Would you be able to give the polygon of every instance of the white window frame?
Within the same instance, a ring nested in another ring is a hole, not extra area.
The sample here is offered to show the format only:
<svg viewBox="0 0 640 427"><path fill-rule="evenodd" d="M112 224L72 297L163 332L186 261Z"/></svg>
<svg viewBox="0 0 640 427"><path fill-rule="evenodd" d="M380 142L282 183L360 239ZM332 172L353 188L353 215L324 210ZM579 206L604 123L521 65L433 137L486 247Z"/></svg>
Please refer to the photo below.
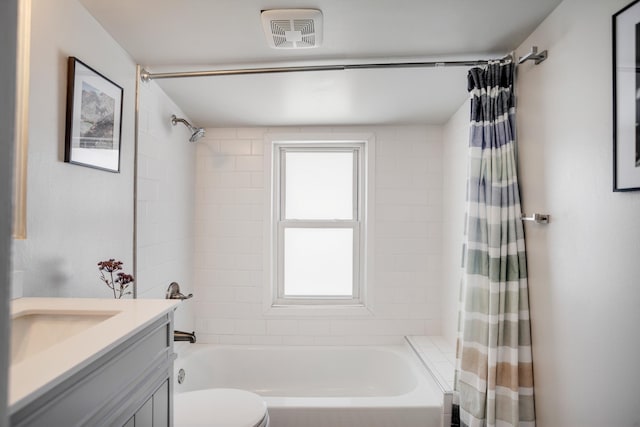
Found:
<svg viewBox="0 0 640 427"><path fill-rule="evenodd" d="M330 134L326 135L294 134L286 135L266 135L264 151L265 161L265 185L268 195L269 220L265 226L265 271L266 275L265 294L265 314L320 315L353 314L371 315L370 304L372 297L372 266L370 260L373 255L373 175L372 171L375 152L375 142L373 134ZM301 220L284 218L286 197L284 190L284 154L293 151L345 151L354 152L354 178L353 182L354 212L353 218L348 220ZM353 291L351 296L285 296L283 279L284 271L284 233L286 228L302 228L349 228L353 230L354 253L353 266Z"/></svg>
<svg viewBox="0 0 640 427"><path fill-rule="evenodd" d="M360 298L362 285L361 281L363 265L360 261L363 243L361 238L363 222L362 190L364 178L362 174L363 168L361 162L364 146L362 142L324 143L287 143L274 143L274 149L278 151L275 159L274 170L277 175L275 183L274 200L274 218L276 253L276 290L275 303L280 305L293 304L363 304ZM325 295L312 295L302 296L286 295L284 289L284 235L287 228L350 228L353 233L352 263L353 271L351 296ZM353 206L352 219L334 219L330 220L308 219L289 219L285 218L286 194L286 165L285 161L287 153L298 153L296 152L315 153L353 153L352 206Z"/></svg>

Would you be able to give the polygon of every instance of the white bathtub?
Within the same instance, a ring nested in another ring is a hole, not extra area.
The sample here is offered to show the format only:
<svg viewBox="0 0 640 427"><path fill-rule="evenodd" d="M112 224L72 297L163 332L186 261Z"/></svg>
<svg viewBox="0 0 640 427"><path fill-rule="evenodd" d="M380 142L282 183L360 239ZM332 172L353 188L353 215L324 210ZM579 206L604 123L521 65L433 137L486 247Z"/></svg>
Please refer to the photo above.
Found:
<svg viewBox="0 0 640 427"><path fill-rule="evenodd" d="M272 427L440 427L441 421L443 395L430 376L419 363L408 345L366 347L256 346L194 344L183 350L175 363L176 376L181 368L186 374L183 384L174 381L176 393L214 388L236 388L248 390L261 395L267 403Z"/></svg>

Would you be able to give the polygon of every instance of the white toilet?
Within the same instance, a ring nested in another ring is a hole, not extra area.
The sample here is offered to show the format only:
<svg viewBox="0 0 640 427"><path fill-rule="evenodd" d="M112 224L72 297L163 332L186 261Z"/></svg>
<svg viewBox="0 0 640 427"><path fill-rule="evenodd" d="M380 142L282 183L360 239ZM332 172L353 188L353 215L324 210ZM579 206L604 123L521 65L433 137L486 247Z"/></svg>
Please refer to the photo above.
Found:
<svg viewBox="0 0 640 427"><path fill-rule="evenodd" d="M256 394L248 391L236 389L208 389L174 394L174 427L269 427L269 418L266 403Z"/></svg>

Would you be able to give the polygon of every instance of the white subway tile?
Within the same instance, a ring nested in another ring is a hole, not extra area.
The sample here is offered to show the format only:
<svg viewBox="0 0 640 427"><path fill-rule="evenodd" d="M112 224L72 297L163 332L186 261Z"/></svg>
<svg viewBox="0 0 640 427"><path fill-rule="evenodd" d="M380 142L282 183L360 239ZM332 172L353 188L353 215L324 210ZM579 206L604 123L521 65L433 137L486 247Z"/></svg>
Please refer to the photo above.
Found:
<svg viewBox="0 0 640 427"><path fill-rule="evenodd" d="M202 187L212 189L237 188L247 188L251 187L251 176L249 172L225 171L209 171L211 172L201 173L202 178L198 184Z"/></svg>
<svg viewBox="0 0 640 427"><path fill-rule="evenodd" d="M299 334L298 322L297 320L281 319L271 319L267 321L267 334L272 335L295 335Z"/></svg>
<svg viewBox="0 0 640 427"><path fill-rule="evenodd" d="M200 172L225 171L232 171L236 170L236 156L226 155L216 154L218 155L198 157L196 161L197 170Z"/></svg>
<svg viewBox="0 0 640 427"><path fill-rule="evenodd" d="M200 269L196 271L196 279L200 286L260 286L262 277L261 276L261 272L255 271L222 270L214 270Z"/></svg>
<svg viewBox="0 0 640 427"><path fill-rule="evenodd" d="M206 128L206 139L235 139L237 136L237 128Z"/></svg>
<svg viewBox="0 0 640 427"><path fill-rule="evenodd" d="M253 127L249 128L237 128L237 139L262 139L267 130L266 128L258 127Z"/></svg>
<svg viewBox="0 0 640 427"><path fill-rule="evenodd" d="M205 225L205 229L203 231L207 236L216 237L262 237L263 233L263 226L262 222L252 221L212 221Z"/></svg>
<svg viewBox="0 0 640 427"><path fill-rule="evenodd" d="M375 227L376 238L411 238L428 237L431 223L427 222L411 221L413 222L383 221L376 221L376 229Z"/></svg>
<svg viewBox="0 0 640 427"><path fill-rule="evenodd" d="M220 153L220 140L211 139L209 136L205 136L204 138L200 140L196 146L197 158L210 157Z"/></svg>
<svg viewBox="0 0 640 427"><path fill-rule="evenodd" d="M198 333L197 336L197 342L203 344L220 344L220 335Z"/></svg>
<svg viewBox="0 0 640 427"><path fill-rule="evenodd" d="M357 345L368 346L372 345L376 346L389 345L399 345L403 343L403 336L399 335L391 336L374 335L372 336L357 336L349 337L349 345Z"/></svg>
<svg viewBox="0 0 640 427"><path fill-rule="evenodd" d="M159 194L159 185L158 181L154 180L140 178L138 181L137 195L136 196L138 201L153 201L158 200Z"/></svg>
<svg viewBox="0 0 640 427"><path fill-rule="evenodd" d="M315 345L315 340L313 336L307 336L296 335L292 336L285 336L281 337L283 345Z"/></svg>
<svg viewBox="0 0 640 427"><path fill-rule="evenodd" d="M261 335L251 336L251 345L281 345L282 343L283 337L279 336Z"/></svg>
<svg viewBox="0 0 640 427"><path fill-rule="evenodd" d="M217 286L215 287L211 287L201 288L199 298L200 301L213 302L235 302L235 294L236 290L235 287L229 286Z"/></svg>
<svg viewBox="0 0 640 427"><path fill-rule="evenodd" d="M217 189L210 189L205 192L205 200L207 203L224 204L249 204L258 205L262 203L264 199L264 193L262 189L248 188L237 188L233 189L225 188L221 188Z"/></svg>
<svg viewBox="0 0 640 427"><path fill-rule="evenodd" d="M253 155L257 155L262 156L264 152L264 141L259 139L258 139L251 141L251 154Z"/></svg>
<svg viewBox="0 0 640 427"><path fill-rule="evenodd" d="M241 335L265 335L266 331L266 323L264 320L254 319L239 319L235 321L235 329L234 333Z"/></svg>
<svg viewBox="0 0 640 427"><path fill-rule="evenodd" d="M236 302L245 303L243 302L258 303L262 301L263 291L261 287L235 287L235 298Z"/></svg>
<svg viewBox="0 0 640 427"><path fill-rule="evenodd" d="M412 142L409 140L403 141L395 139L391 141L384 141L384 140L376 145L376 156L377 160L382 160L392 158L410 157L412 150Z"/></svg>
<svg viewBox="0 0 640 427"><path fill-rule="evenodd" d="M238 269L243 270L261 271L263 268L263 262L264 262L262 254L246 254L238 257L237 266Z"/></svg>
<svg viewBox="0 0 640 427"><path fill-rule="evenodd" d="M376 188L380 189L387 188L401 189L410 187L412 182L412 173L408 170L399 171L383 170L379 170L376 174Z"/></svg>
<svg viewBox="0 0 640 427"><path fill-rule="evenodd" d="M232 140L220 140L220 151L222 154L235 155L251 155L251 141L247 141L243 140L234 139Z"/></svg>
<svg viewBox="0 0 640 427"><path fill-rule="evenodd" d="M262 171L264 168L264 161L262 156L238 156L236 159L236 170L243 171Z"/></svg>
<svg viewBox="0 0 640 427"><path fill-rule="evenodd" d="M440 333L441 333L441 323L440 319L429 319L425 320L425 327L424 334L429 335L436 335Z"/></svg>
<svg viewBox="0 0 640 427"><path fill-rule="evenodd" d="M146 156L150 158L158 158L158 151L155 143L155 139L150 133L146 132L140 132L138 140L138 153Z"/></svg>
<svg viewBox="0 0 640 427"><path fill-rule="evenodd" d="M341 336L337 336L333 335L334 336L318 336L314 337L314 345L325 346L333 346L346 345L350 343L350 337Z"/></svg>
<svg viewBox="0 0 640 427"><path fill-rule="evenodd" d="M260 188L264 188L265 184L264 179L265 181L264 174L265 173L259 172L252 172L251 175L251 187Z"/></svg>
<svg viewBox="0 0 640 427"><path fill-rule="evenodd" d="M407 308L407 304L391 304L387 302L384 298L379 298L376 294L376 301L378 302L375 306L374 314L378 317L389 319L401 319L408 318Z"/></svg>
<svg viewBox="0 0 640 427"><path fill-rule="evenodd" d="M203 325L200 325L202 332L206 334L233 334L235 329L235 321L231 319L217 318L209 318L204 320Z"/></svg>
<svg viewBox="0 0 640 427"><path fill-rule="evenodd" d="M159 243L160 234L159 225L158 223L148 222L140 222L137 227L137 232L138 246L143 247L153 245Z"/></svg>
<svg viewBox="0 0 640 427"><path fill-rule="evenodd" d="M430 245L430 241L425 238L391 238L381 237L376 239L376 255L410 254L418 254L423 255L429 253Z"/></svg>
<svg viewBox="0 0 640 427"><path fill-rule="evenodd" d="M378 203L375 208L376 220L379 221L409 221L413 219L413 215L412 211L414 207L406 205L397 205Z"/></svg>
<svg viewBox="0 0 640 427"><path fill-rule="evenodd" d="M207 240L207 245L206 250L216 253L243 254L262 254L262 237L218 237L218 238ZM201 252L205 252L204 248Z"/></svg>
<svg viewBox="0 0 640 427"><path fill-rule="evenodd" d="M326 335L330 334L330 320L299 320L299 333L302 335Z"/></svg>
<svg viewBox="0 0 640 427"><path fill-rule="evenodd" d="M252 204L247 203L243 204L229 204L219 205L215 214L215 219L219 220L240 221L263 221L264 213L264 207L260 204Z"/></svg>
<svg viewBox="0 0 640 427"><path fill-rule="evenodd" d="M251 344L251 336L235 335L223 335L219 337L219 344L238 345L246 345Z"/></svg>
<svg viewBox="0 0 640 427"><path fill-rule="evenodd" d="M398 304L421 303L426 303L426 290L424 286L413 286L409 287L400 287L377 289L376 292L376 299L380 299L383 303Z"/></svg>
<svg viewBox="0 0 640 427"><path fill-rule="evenodd" d="M411 156L415 158L419 158L425 160L428 165L430 160L435 159L442 163L442 142L440 141L420 140L422 141L414 141L411 151Z"/></svg>
<svg viewBox="0 0 640 427"><path fill-rule="evenodd" d="M388 256L394 260L394 265L397 271L425 271L428 267L428 263L426 266L424 262L429 260L429 255L426 255L418 253L406 253L404 254L399 254Z"/></svg>
<svg viewBox="0 0 640 427"><path fill-rule="evenodd" d="M376 204L409 205L426 205L430 203L434 203L440 200L435 193L438 190L429 190L431 191L424 190L402 189L390 189L378 188L376 191Z"/></svg>
<svg viewBox="0 0 640 427"><path fill-rule="evenodd" d="M141 177L146 177L151 179L162 180L165 176L165 169L167 168L167 164L162 160L155 159L147 156L146 163L147 161L146 168L146 176L138 175ZM184 173L184 170L179 171Z"/></svg>

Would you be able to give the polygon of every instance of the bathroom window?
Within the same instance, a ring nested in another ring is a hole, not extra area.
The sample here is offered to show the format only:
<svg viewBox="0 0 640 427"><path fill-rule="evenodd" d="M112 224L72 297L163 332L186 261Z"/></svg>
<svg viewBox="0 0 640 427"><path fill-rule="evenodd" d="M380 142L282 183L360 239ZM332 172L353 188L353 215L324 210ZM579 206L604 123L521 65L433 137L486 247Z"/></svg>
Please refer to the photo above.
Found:
<svg viewBox="0 0 640 427"><path fill-rule="evenodd" d="M273 210L272 215L273 257L273 305L360 305L364 304L365 278L366 229L364 220L366 216L366 143L361 141L289 141L273 143Z"/></svg>

